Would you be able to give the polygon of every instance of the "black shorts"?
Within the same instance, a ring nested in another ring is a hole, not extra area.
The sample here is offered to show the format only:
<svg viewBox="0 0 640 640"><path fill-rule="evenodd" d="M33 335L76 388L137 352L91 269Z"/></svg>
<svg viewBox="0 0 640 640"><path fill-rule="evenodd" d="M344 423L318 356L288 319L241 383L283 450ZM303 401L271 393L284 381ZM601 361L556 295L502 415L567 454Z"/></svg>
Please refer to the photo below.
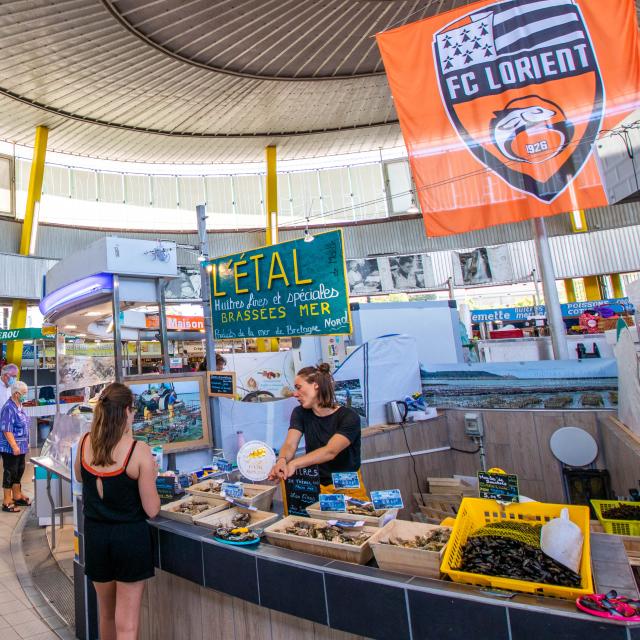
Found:
<svg viewBox="0 0 640 640"><path fill-rule="evenodd" d="M11 453L2 452L3 468L3 489L10 489L15 484L20 484L25 468L25 454L15 455Z"/></svg>
<svg viewBox="0 0 640 640"><path fill-rule="evenodd" d="M153 551L150 527L146 521L127 523L106 523L85 519L84 528L85 576L96 582L134 582L154 577Z"/></svg>

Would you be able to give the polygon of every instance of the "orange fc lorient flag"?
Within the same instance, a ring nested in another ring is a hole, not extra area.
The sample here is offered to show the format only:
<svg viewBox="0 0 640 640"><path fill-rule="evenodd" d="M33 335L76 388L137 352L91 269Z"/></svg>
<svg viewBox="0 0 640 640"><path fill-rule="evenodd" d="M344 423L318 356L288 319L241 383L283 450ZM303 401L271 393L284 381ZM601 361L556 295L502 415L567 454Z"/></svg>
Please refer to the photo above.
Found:
<svg viewBox="0 0 640 640"><path fill-rule="evenodd" d="M640 92L640 54L636 13L633 0L491 0L478 2L376 35L378 40L408 153L428 236L438 236L459 233L490 226L608 204L594 148L602 130L610 130L638 107Z"/></svg>

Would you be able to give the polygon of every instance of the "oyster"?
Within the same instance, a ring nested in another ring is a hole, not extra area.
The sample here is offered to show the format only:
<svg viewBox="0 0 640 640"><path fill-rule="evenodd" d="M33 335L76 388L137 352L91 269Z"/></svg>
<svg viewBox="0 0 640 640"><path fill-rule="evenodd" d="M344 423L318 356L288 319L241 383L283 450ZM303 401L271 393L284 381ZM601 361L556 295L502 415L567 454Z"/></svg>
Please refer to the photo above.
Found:
<svg viewBox="0 0 640 640"><path fill-rule="evenodd" d="M235 527L246 527L250 523L251 519L250 513L239 513L235 515L232 519L232 525Z"/></svg>
<svg viewBox="0 0 640 640"><path fill-rule="evenodd" d="M171 509L173 512L186 514L191 515L196 515L202 513L211 507L210 504L202 500L192 499L183 503Z"/></svg>
<svg viewBox="0 0 640 640"><path fill-rule="evenodd" d="M417 535L411 540L395 539L390 537L387 541L380 541L384 544L389 544L395 546L399 546L407 548L419 549L438 552L445 547L449 539L451 533L450 529L439 528L424 536Z"/></svg>
<svg viewBox="0 0 640 640"><path fill-rule="evenodd" d="M350 532L340 526L319 524L301 521L296 521L290 526L285 528L285 533L302 537L307 537L315 539L344 544L359 546L369 539L370 534L362 532Z"/></svg>

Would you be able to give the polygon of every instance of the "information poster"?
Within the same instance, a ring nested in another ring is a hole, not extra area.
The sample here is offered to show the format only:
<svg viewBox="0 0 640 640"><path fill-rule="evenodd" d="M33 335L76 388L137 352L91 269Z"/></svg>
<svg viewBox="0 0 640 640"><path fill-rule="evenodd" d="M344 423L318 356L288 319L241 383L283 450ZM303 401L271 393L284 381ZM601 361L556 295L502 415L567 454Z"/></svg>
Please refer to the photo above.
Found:
<svg viewBox="0 0 640 640"><path fill-rule="evenodd" d="M215 339L252 338L317 335L351 334L351 323L342 234L339 230L316 235L311 243L300 239L215 259L205 263L211 274L212 319Z"/></svg>

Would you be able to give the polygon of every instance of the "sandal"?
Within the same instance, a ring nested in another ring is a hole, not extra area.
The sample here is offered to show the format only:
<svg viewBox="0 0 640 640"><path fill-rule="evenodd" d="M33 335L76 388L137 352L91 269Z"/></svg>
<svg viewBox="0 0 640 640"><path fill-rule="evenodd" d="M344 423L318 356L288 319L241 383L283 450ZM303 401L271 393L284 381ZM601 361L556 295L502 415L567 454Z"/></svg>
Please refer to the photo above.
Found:
<svg viewBox="0 0 640 640"><path fill-rule="evenodd" d="M28 507L31 506L31 501L26 497L18 499L14 499L14 505L24 506Z"/></svg>
<svg viewBox="0 0 640 640"><path fill-rule="evenodd" d="M16 513L20 512L20 509L16 508L17 507L13 504L7 505L6 504L2 504L2 510L3 512Z"/></svg>

